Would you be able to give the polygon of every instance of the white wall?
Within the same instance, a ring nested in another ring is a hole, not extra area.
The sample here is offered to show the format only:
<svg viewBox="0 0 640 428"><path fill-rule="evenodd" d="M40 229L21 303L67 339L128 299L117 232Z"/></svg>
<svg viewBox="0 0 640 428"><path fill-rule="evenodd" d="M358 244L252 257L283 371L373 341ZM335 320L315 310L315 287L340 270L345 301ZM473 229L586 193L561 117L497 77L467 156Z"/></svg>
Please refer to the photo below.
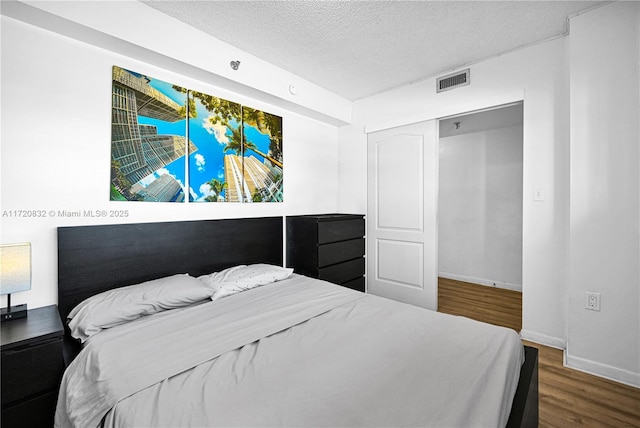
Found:
<svg viewBox="0 0 640 428"><path fill-rule="evenodd" d="M640 248L638 227L640 186L639 109L640 4L636 2L615 2L572 18L570 35L471 65L471 85L435 95L435 79L429 79L355 102L351 126L339 129L339 154L341 181L340 206L366 210L366 197L358 190L366 187L366 131L437 118L519 99L524 99L523 228L523 337L541 343L564 348L568 342L567 365L640 387ZM599 313L584 310L584 294L587 290L602 293L602 309ZM543 202L533 201L534 188L541 188L546 196Z"/></svg>
<svg viewBox="0 0 640 428"><path fill-rule="evenodd" d="M476 110L483 108L524 100L523 125L523 264L522 268L523 306L523 333L543 343L564 347L566 336L566 310L565 285L567 281L568 189L569 112L568 97L568 71L566 67L566 39L554 40L487 60L471 66L471 84L454 90L435 94L435 78L430 79L354 102L352 125L339 128L340 196L339 209L365 211L368 204L363 190L366 186L366 130L373 130ZM542 202L533 202L534 187L543 187L546 199Z"/></svg>
<svg viewBox="0 0 640 428"><path fill-rule="evenodd" d="M521 291L522 283L522 125L454 135L439 140L439 190L438 213L438 276L448 278Z"/></svg>
<svg viewBox="0 0 640 428"><path fill-rule="evenodd" d="M570 261L567 364L640 386L640 236L639 231L640 209L640 135L639 131L640 115L640 4L636 2L620 2L591 13L580 15L571 21L570 55L571 101L571 194ZM585 291L601 293L601 312L596 312L584 309Z"/></svg>
<svg viewBox="0 0 640 428"><path fill-rule="evenodd" d="M277 67L162 13L135 0L70 1L66 0L32 1L20 1L2 2L2 14L70 37L109 50L172 70L180 74L189 75L247 96L266 100L271 103L301 114L337 125L350 122L351 103L344 98L317 86L281 68ZM230 60L241 61L240 67L234 71L230 66ZM289 92L289 87L292 83L297 89L295 96Z"/></svg>
<svg viewBox="0 0 640 428"><path fill-rule="evenodd" d="M268 103L259 98L250 98L190 76L169 71L157 64L164 64L161 55L156 63L152 54L141 61L117 53L118 43L114 44L114 51L97 47L3 16L1 26L1 96L1 140L0 239L2 243L31 241L33 269L32 291L12 295L14 304L27 303L32 308L57 303L57 258L56 227L90 224L145 222L288 215L337 211L338 171L336 127ZM238 204L109 202L110 162L111 68L114 64L170 82L232 100L282 116L284 141L284 203ZM58 210L103 210L128 210L128 218L64 218L57 215ZM41 210L48 215L44 218L29 218L19 214L18 210ZM165 43L172 43L175 33L163 35ZM6 306L4 295L1 305Z"/></svg>

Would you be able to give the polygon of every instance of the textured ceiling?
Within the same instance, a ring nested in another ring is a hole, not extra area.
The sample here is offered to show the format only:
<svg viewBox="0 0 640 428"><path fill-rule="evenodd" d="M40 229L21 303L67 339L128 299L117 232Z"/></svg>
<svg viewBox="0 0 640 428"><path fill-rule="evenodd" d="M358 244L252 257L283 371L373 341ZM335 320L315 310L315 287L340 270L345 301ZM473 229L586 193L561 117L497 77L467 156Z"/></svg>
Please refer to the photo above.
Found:
<svg viewBox="0 0 640 428"><path fill-rule="evenodd" d="M192 26L259 58L308 80L348 99L354 100L415 81L445 73L475 62L535 43L563 35L568 32L568 17L604 3L589 1L194 1L190 0L170 1L142 1L153 8Z"/></svg>

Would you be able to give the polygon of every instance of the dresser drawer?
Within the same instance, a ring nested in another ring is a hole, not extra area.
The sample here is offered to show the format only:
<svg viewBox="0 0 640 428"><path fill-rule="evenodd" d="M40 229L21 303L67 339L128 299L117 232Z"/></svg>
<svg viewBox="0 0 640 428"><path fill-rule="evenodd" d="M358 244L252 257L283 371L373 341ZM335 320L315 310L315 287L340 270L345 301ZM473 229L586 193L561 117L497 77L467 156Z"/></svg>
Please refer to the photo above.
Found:
<svg viewBox="0 0 640 428"><path fill-rule="evenodd" d="M287 255L286 260L287 266L294 268L296 273L328 281L337 284L346 286L364 291L365 253L365 220L364 215L354 214L319 214L287 217L286 222Z"/></svg>
<svg viewBox="0 0 640 428"><path fill-rule="evenodd" d="M357 258L361 258L365 251L365 241L363 237L359 239L355 239L322 245L318 246L318 267L322 268L330 265Z"/></svg>
<svg viewBox="0 0 640 428"><path fill-rule="evenodd" d="M361 217L356 219L334 221L322 221L318 222L318 244L322 244L358 238L362 238L365 234L365 221Z"/></svg>
<svg viewBox="0 0 640 428"><path fill-rule="evenodd" d="M16 400L46 391L56 390L64 367L62 348L62 339L36 345L3 352L1 356L2 378L1 388L2 406Z"/></svg>
<svg viewBox="0 0 640 428"><path fill-rule="evenodd" d="M361 258L334 265L319 269L319 273L318 278L324 280L337 284L342 284L351 280L355 279L360 276L363 276L365 271L365 260L361 256Z"/></svg>
<svg viewBox="0 0 640 428"><path fill-rule="evenodd" d="M365 292L365 277L362 276L357 278L350 281L348 281L342 284L341 285L345 287L353 289L358 291Z"/></svg>
<svg viewBox="0 0 640 428"><path fill-rule="evenodd" d="M57 400L57 391L53 391L45 394L40 395L10 407L2 409L2 428L48 428L53 427L55 411Z"/></svg>

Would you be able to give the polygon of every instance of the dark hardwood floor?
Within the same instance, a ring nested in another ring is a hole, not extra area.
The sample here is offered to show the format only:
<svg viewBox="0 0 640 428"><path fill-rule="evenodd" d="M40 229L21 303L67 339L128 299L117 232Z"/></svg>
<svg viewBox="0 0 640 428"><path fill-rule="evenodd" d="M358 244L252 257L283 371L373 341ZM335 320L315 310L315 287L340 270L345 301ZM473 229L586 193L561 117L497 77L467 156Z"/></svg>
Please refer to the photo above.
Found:
<svg viewBox="0 0 640 428"><path fill-rule="evenodd" d="M607 380L578 371L563 366L563 351L553 348L529 342L524 343L539 349L539 427L640 427L640 389ZM522 294L518 292L441 278L439 282L438 301L438 311L461 316L511 328L519 332L522 327Z"/></svg>

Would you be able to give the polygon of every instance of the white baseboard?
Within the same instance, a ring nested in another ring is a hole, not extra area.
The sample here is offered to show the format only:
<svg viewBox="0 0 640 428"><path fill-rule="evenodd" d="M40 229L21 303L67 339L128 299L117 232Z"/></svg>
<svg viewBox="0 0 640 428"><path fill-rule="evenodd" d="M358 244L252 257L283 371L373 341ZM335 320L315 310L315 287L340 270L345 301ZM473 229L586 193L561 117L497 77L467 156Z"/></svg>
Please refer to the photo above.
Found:
<svg viewBox="0 0 640 428"><path fill-rule="evenodd" d="M522 285L514 284L492 280L476 277L457 274L453 273L443 272L438 272L438 276L443 278L455 280L477 284L486 286L499 288L522 292Z"/></svg>
<svg viewBox="0 0 640 428"><path fill-rule="evenodd" d="M563 363L565 367L573 369L595 376L607 379L616 382L638 388L640 388L640 373L636 373L604 364L578 357L571 356L569 351L567 342L563 339L553 337L523 329L520 333L520 337L524 340L551 347L563 350L564 359Z"/></svg>
<svg viewBox="0 0 640 428"><path fill-rule="evenodd" d="M640 373L636 373L626 370L574 356L569 355L569 349L567 349L564 354L564 365L569 368L581 371L591 375L600 377L637 388L640 388Z"/></svg>
<svg viewBox="0 0 640 428"><path fill-rule="evenodd" d="M520 337L525 340L557 349L566 350L566 340L538 333L523 329L520 333Z"/></svg>

